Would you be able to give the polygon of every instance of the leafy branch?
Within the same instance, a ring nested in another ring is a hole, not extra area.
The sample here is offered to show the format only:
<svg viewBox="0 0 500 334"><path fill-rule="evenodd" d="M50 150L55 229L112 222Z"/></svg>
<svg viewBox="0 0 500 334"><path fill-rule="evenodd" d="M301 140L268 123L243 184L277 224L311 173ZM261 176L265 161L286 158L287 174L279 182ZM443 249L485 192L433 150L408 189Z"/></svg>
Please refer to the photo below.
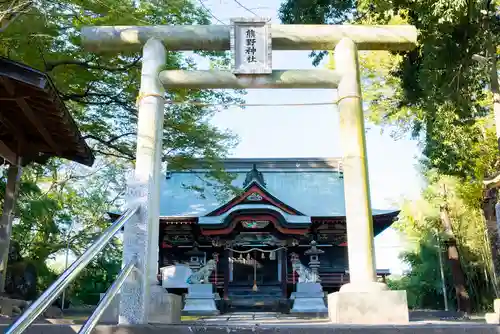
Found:
<svg viewBox="0 0 500 334"><path fill-rule="evenodd" d="M96 70L108 71L113 72L127 71L134 67L138 66L142 56L138 56L133 59L130 64L124 65L126 66L116 67L94 64L90 61L70 60L50 61L45 63L45 70L49 72L54 70L57 66L67 66L69 65L78 66L89 69Z"/></svg>
<svg viewBox="0 0 500 334"><path fill-rule="evenodd" d="M20 15L29 11L33 4L33 0L2 0L0 3L0 33L4 32Z"/></svg>

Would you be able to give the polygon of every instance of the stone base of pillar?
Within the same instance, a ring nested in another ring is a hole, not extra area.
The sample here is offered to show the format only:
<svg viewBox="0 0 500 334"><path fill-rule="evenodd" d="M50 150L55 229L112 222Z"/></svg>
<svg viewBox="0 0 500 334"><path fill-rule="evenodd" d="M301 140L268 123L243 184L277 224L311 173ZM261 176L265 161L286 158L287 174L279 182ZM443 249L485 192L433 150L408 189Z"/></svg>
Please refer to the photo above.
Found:
<svg viewBox="0 0 500 334"><path fill-rule="evenodd" d="M220 313L216 306L215 302L219 294L213 294L213 284L190 284L188 288L188 293L185 298L185 304L181 314L186 315L216 315L220 314Z"/></svg>
<svg viewBox="0 0 500 334"><path fill-rule="evenodd" d="M494 302L494 312L485 314L485 319L486 323L491 324L500 324L500 299L495 299Z"/></svg>
<svg viewBox="0 0 500 334"><path fill-rule="evenodd" d="M181 323L182 297L178 295L168 293L165 289L160 286L151 287L151 301L149 315L149 323L172 324Z"/></svg>
<svg viewBox="0 0 500 334"><path fill-rule="evenodd" d="M373 289L365 289L365 291L352 291L351 286L346 289L351 291L341 291L334 293L328 294L328 312L330 321L334 323L345 324L376 325L399 324L409 324L409 316L406 291L397 291L381 290L374 287Z"/></svg>
<svg viewBox="0 0 500 334"><path fill-rule="evenodd" d="M119 312L120 297L119 292L113 299L108 307L107 307L99 320L100 323L107 324L118 324ZM100 293L100 301L104 297L105 293Z"/></svg>
<svg viewBox="0 0 500 334"><path fill-rule="evenodd" d="M171 324L180 323L181 319L182 301L181 296L169 293L160 286L156 285L151 287L151 299L148 322L152 323ZM119 314L120 295L118 293L114 298L101 317L99 323L106 324L118 324ZM104 293L101 293L99 298L103 299Z"/></svg>
<svg viewBox="0 0 500 334"><path fill-rule="evenodd" d="M361 284L357 283L349 283L342 285L342 286L339 291L342 292L368 292L387 291L389 290L388 286L384 283L378 282L372 282L370 283L365 283Z"/></svg>
<svg viewBox="0 0 500 334"><path fill-rule="evenodd" d="M319 317L324 317L328 316L328 310L325 304L324 298L324 294L320 283L297 283L296 287L296 291L291 294L291 298L293 301L293 306L289 313L296 314L309 315Z"/></svg>

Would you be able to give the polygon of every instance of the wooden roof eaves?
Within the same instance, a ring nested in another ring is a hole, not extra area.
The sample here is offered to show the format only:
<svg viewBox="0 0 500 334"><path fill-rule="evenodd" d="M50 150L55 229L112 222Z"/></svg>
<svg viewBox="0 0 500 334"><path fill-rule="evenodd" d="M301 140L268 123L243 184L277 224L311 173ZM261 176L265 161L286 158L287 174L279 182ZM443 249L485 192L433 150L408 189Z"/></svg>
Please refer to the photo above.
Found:
<svg viewBox="0 0 500 334"><path fill-rule="evenodd" d="M394 210L396 211L392 211L378 214L372 214L372 217L374 221L379 221L390 220L394 221L396 219L400 212L400 210ZM340 220L344 219L345 221L346 216L311 216L311 221L332 220Z"/></svg>
<svg viewBox="0 0 500 334"><path fill-rule="evenodd" d="M25 84L35 88L47 94L47 99L53 103L56 115L62 123L67 125L71 130L71 136L75 146L76 154L71 154L57 153L57 148L53 149L58 156L63 158L81 163L88 166L93 164L95 158L90 148L85 141L76 123L61 99L53 82L47 74L20 63L1 57L0 58L0 76L2 76ZM14 99L21 99L24 97L19 97L13 96ZM51 145L50 141L46 143ZM53 145L57 143L52 143Z"/></svg>
<svg viewBox="0 0 500 334"><path fill-rule="evenodd" d="M253 164L257 164L258 170L266 172L273 171L302 172L306 170L310 171L323 170L327 170L331 172L336 172L342 175L343 173L342 159L337 157L329 158L317 158L312 157L308 158L226 158L219 161L223 169L229 172L246 172ZM168 169L172 173L193 173L210 171L212 168L210 164L203 159L195 159L190 169Z"/></svg>
<svg viewBox="0 0 500 334"><path fill-rule="evenodd" d="M160 216L159 218L160 222L181 222L179 221L197 223L199 216ZM373 217L374 222L382 222L386 221L394 222L400 212L399 210L391 212L375 215ZM319 221L336 220L345 220L345 216L314 216L310 218L312 223ZM121 215L120 213L112 212L108 212L108 215L114 220L120 217Z"/></svg>

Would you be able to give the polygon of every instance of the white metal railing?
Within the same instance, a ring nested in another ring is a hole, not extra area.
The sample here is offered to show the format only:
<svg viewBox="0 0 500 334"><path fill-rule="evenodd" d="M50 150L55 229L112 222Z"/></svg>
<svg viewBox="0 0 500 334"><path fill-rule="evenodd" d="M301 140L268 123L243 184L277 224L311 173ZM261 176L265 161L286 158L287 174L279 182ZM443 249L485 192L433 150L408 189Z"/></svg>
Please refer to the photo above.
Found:
<svg viewBox="0 0 500 334"><path fill-rule="evenodd" d="M62 273L59 277L37 300L33 302L25 312L6 330L5 334L20 334L38 318L54 301L61 293L81 272L109 242L118 231L138 212L139 207L128 210L109 227L102 234L73 264ZM122 271L119 277L113 286L108 290L107 294L114 291L113 289L118 283L118 290L125 279L120 276L125 273L129 274L135 266L134 263L129 263ZM99 305L94 313L89 319L85 325L91 320L89 326L95 326L103 312L101 312L94 316L100 308ZM112 299L108 301L102 298L100 305L103 301L110 303ZM117 282L121 279L123 282Z"/></svg>
<svg viewBox="0 0 500 334"><path fill-rule="evenodd" d="M82 327L78 333L81 334L90 334L91 332L97 324L102 315L120 290L122 285L130 274L136 267L136 261L132 261L123 268L113 284L107 291L95 310Z"/></svg>

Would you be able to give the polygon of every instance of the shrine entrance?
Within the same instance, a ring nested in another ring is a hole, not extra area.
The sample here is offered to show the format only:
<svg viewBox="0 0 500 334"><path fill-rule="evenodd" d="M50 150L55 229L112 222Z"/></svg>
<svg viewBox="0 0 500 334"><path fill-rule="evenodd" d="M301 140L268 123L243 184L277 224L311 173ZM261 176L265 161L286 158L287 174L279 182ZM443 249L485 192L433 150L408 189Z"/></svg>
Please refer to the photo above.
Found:
<svg viewBox="0 0 500 334"><path fill-rule="evenodd" d="M233 256L231 259L232 265L232 283L236 285L246 285L251 288L260 286L264 284L274 284L279 285L278 268L278 262L275 257L267 256L265 252L254 250L247 250L248 252L245 257L241 252L238 257Z"/></svg>
<svg viewBox="0 0 500 334"><path fill-rule="evenodd" d="M81 39L87 49L94 51L129 51L142 48L141 88L137 101L138 110L137 145L135 172L129 183L129 205L133 208L139 207L140 215L124 227L123 242L123 264L138 263L138 270L145 278L124 280L120 301L120 323L133 324L147 324L150 311L163 308L151 305L152 290L157 288L158 258L154 245L158 242L160 210L160 185L162 176L163 130L166 103L197 103L197 101L170 101L164 89L265 89L308 88L337 89L335 103L338 107L342 152L343 179L350 282L341 288L352 297L344 303L335 303L331 306L337 316L333 321L347 321L353 323L382 323L393 322L397 317L401 323L408 321L405 291L396 292L402 297L396 300L394 294L376 281L372 216L370 200L363 107L361 91L358 50L379 50L404 51L414 49L417 39L417 29L413 26L398 25L374 26L352 25L271 25L269 18L240 18L232 20L231 25L155 26L126 26L86 27L82 29ZM216 51L232 50L232 71L211 69L207 71L165 70L166 49L173 51L191 51L195 50ZM334 50L336 68L332 70L276 70L272 68L272 50ZM211 301L210 312L217 312L211 288L199 287L205 292L205 299L193 305L206 314L207 300ZM361 312L355 316L343 313L360 304L358 298L367 298L369 313ZM221 211L218 216L208 215L197 220L199 225L212 225L220 220ZM303 214L292 214L294 228L311 218ZM306 308L309 298L294 300L294 307L302 304L302 309ZM377 299L381 296L386 299L380 308ZM286 250L278 256L286 263ZM375 291L379 294L377 298L365 297ZM193 293L190 300L196 301L199 294ZM218 235L225 235L226 230L220 230ZM214 236L209 230L204 236ZM285 271L282 281L287 281Z"/></svg>
<svg viewBox="0 0 500 334"><path fill-rule="evenodd" d="M230 251L230 281L228 285L227 299L226 302L228 307L233 311L281 311L282 307L286 301L281 281L281 257L277 256L278 252L275 247L271 248L267 247L257 248L239 247L239 249Z"/></svg>
<svg viewBox="0 0 500 334"><path fill-rule="evenodd" d="M241 231L234 237L233 245L227 249L229 258L229 272L226 303L233 311L241 311L245 310L260 311L265 310L280 311L281 307L286 299L286 287L282 281L282 267L286 267L286 263L283 259L286 249L283 245L285 235L261 230L270 227L267 221L254 221L250 222L242 222L242 224L254 224L246 228L259 230L255 232Z"/></svg>

